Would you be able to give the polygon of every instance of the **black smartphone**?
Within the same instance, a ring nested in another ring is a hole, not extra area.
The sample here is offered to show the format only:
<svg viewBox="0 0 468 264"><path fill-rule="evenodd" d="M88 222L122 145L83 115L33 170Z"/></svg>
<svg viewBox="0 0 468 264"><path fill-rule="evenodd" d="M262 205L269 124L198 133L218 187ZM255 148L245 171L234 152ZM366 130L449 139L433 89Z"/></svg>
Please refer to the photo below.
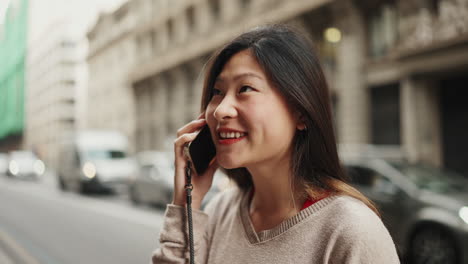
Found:
<svg viewBox="0 0 468 264"><path fill-rule="evenodd" d="M188 151L189 156L198 175L204 173L214 158L216 154L216 149L212 139L209 128L206 124L200 131L194 140L189 144Z"/></svg>

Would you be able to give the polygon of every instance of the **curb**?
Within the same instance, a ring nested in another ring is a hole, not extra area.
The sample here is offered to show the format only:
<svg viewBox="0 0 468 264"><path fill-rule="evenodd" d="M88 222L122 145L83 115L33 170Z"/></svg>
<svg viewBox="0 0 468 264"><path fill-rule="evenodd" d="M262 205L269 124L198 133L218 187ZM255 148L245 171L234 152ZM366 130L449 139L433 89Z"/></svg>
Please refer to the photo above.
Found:
<svg viewBox="0 0 468 264"><path fill-rule="evenodd" d="M38 260L31 256L31 254L6 233L0 230L0 260L2 264L40 264Z"/></svg>

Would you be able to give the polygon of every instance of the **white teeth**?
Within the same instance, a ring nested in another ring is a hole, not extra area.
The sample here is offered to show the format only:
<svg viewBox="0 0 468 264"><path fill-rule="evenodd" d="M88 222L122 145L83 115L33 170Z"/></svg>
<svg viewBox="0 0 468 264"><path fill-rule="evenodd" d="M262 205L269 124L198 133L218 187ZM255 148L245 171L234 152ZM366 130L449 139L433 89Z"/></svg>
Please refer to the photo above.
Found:
<svg viewBox="0 0 468 264"><path fill-rule="evenodd" d="M239 138L245 136L245 133L239 132L221 132L219 133L220 137L220 138L224 139L231 138Z"/></svg>

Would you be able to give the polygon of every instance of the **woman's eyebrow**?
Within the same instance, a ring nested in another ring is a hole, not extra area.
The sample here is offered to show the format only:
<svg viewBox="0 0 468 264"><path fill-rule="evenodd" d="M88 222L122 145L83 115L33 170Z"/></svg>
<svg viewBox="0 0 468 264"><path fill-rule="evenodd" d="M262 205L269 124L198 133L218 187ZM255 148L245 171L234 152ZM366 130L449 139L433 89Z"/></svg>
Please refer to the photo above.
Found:
<svg viewBox="0 0 468 264"><path fill-rule="evenodd" d="M254 73L248 72L250 73L244 73L238 74L232 77L232 80L232 81L236 81L240 79L245 78L251 77L256 78L262 80L264 79L260 76ZM224 78L220 76L218 76L215 81L216 82L225 82L226 80L226 78ZM227 78L227 79L231 79L231 78Z"/></svg>

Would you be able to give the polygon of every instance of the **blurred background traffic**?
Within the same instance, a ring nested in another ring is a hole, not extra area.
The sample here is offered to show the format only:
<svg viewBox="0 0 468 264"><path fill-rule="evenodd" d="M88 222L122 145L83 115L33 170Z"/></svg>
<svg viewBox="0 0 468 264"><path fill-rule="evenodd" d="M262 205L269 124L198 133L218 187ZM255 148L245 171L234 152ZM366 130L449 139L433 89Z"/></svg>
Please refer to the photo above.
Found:
<svg viewBox="0 0 468 264"><path fill-rule="evenodd" d="M262 24L280 22L299 26L314 42L330 85L336 133L340 144L340 154L354 185L376 202L402 256L409 263L468 263L468 103L468 0L93 0L0 0L0 263L147 263L157 240L165 205L170 202L172 194L173 163L172 146L177 129L199 114L204 65L215 50L241 32ZM227 189L231 184L220 170L205 203L217 192Z"/></svg>

